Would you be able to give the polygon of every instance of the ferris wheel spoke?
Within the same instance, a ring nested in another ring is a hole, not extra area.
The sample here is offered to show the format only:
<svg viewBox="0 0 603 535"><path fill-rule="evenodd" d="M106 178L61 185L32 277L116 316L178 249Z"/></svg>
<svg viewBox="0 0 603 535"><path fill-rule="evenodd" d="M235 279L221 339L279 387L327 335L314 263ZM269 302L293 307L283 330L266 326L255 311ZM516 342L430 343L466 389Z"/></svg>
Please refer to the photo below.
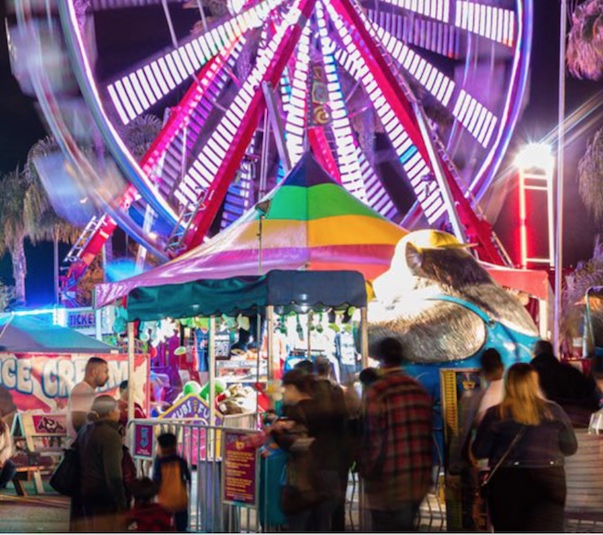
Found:
<svg viewBox="0 0 603 535"><path fill-rule="evenodd" d="M147 175L156 177L164 195L168 197L172 194L181 175L185 171L190 148L196 144L200 134L205 126L213 104L230 78L230 71L236 63L246 39L242 38L229 49L222 49L219 54L208 61L197 78L184 97L172 110L170 117L141 161L141 167Z"/></svg>
<svg viewBox="0 0 603 535"><path fill-rule="evenodd" d="M481 103L464 89L458 90L454 81L389 33L380 27L376 27L377 34L388 53L443 106L451 111L456 120L475 138L480 145L487 147L490 143L498 121L497 117Z"/></svg>
<svg viewBox="0 0 603 535"><path fill-rule="evenodd" d="M453 25L435 20L418 17L408 17L398 13L368 8L366 12L369 19L389 33L397 36L408 45L414 45L447 58L455 59L459 57L460 37L464 33Z"/></svg>
<svg viewBox="0 0 603 535"><path fill-rule="evenodd" d="M260 26L270 11L283 4L285 0L264 0L264 1L219 24L207 32L195 37L189 37L186 42L173 49L163 52L154 58L150 58L127 74L107 85L108 94L123 124L127 124L135 118L146 112L159 101L184 83L191 81L191 77L208 61L223 49L231 47L243 35L251 29Z"/></svg>
<svg viewBox="0 0 603 535"><path fill-rule="evenodd" d="M292 66L292 73L283 86L286 94L286 100L284 106L285 116L285 142L291 165L295 166L304 152L305 133L307 129L308 85L308 75L310 60L309 55L310 37L311 27L306 25L299 40L297 47L297 56Z"/></svg>
<svg viewBox="0 0 603 535"><path fill-rule="evenodd" d="M326 90L326 100L329 108L324 118L325 123L330 123L334 138L341 179L341 183L355 196L364 202L367 202L366 191L361 170L361 166L365 159L363 154L357 151L358 145L353 134L348 112L337 71L337 65L333 53L332 44L328 39L327 26L323 7L321 2L317 2L317 20L319 39L322 55L322 66L316 73L325 80L317 80Z"/></svg>
<svg viewBox="0 0 603 535"><path fill-rule="evenodd" d="M480 36L508 47L515 46L517 36L516 29L517 25L516 14L513 10L505 8L473 2L466 0L457 0L455 8L455 12L454 25L458 28Z"/></svg>
<svg viewBox="0 0 603 535"><path fill-rule="evenodd" d="M251 140L264 106L264 102L261 88L263 81L270 82L274 87L281 76L286 63L297 43L314 6L315 0L296 0L288 11L273 37L259 55L253 70L226 111L181 183L194 188L200 188L205 192L204 200L212 202L193 210L190 225L193 230L184 238L187 248L201 243L223 200L229 185ZM196 203L199 199L189 199L189 202Z"/></svg>
<svg viewBox="0 0 603 535"><path fill-rule="evenodd" d="M91 0L91 7L94 12L106 11L119 9L132 8L141 8L156 5L161 5L163 0ZM167 0L168 3L173 4L183 4L189 1L187 0Z"/></svg>
<svg viewBox="0 0 603 535"><path fill-rule="evenodd" d="M428 17L432 19L446 23L449 23L451 14L450 3L453 0L419 0L381 0L384 4L388 4L402 9L407 12Z"/></svg>
<svg viewBox="0 0 603 535"><path fill-rule="evenodd" d="M426 218L430 224L435 224L445 212L445 203L439 188L434 188L424 178L431 173L424 156L425 148L416 126L411 124L412 120L400 98L401 89L385 76L390 71L379 73L383 76L379 79L374 75L380 71L371 56L368 62L362 53L368 54L368 51L360 46L360 36L353 34L354 29L347 26L339 15L343 11L327 4L327 9L344 45L347 58L339 51L340 60L353 77L361 81L389 138ZM408 132L409 125L415 128L414 140ZM418 144L422 145L423 152L419 150Z"/></svg>

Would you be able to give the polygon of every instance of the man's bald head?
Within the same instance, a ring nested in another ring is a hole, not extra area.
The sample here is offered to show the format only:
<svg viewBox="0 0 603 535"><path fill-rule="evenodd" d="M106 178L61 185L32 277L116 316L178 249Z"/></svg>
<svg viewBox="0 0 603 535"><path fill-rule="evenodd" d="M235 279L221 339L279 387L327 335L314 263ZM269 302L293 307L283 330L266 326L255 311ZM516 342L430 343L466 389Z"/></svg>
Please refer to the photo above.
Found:
<svg viewBox="0 0 603 535"><path fill-rule="evenodd" d="M87 362L85 370L85 381L95 388L102 387L107 383L109 375L108 370L108 365L107 361L99 357L91 357Z"/></svg>

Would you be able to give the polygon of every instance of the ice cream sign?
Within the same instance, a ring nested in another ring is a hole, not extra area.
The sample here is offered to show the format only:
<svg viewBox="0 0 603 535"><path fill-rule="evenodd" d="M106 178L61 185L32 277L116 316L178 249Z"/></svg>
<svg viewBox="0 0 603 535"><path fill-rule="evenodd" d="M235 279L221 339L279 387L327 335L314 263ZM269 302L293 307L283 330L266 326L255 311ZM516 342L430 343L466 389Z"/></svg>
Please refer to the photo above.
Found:
<svg viewBox="0 0 603 535"><path fill-rule="evenodd" d="M13 406L22 411L37 410L56 412L65 408L70 390L75 384L83 379L86 362L93 355L85 354L29 354L0 352L0 390L5 392L12 405L5 409L13 410ZM109 380L103 389L99 390L114 395L121 381L128 378L128 356L124 354L96 354L109 362ZM134 358L135 380L135 397L143 406L147 406L149 362L147 355L137 354Z"/></svg>

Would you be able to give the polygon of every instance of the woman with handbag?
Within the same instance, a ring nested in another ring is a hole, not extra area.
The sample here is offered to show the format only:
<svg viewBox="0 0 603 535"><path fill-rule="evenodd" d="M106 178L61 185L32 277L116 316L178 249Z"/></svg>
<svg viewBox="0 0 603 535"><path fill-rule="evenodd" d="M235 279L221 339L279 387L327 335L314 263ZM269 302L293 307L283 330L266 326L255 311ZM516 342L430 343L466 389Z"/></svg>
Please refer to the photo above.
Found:
<svg viewBox="0 0 603 535"><path fill-rule="evenodd" d="M525 532L562 532L564 528L564 511L566 492L564 457L575 453L577 449L577 440L569 419L560 406L545 399L540 391L537 372L528 364L518 363L510 367L506 376L504 397L502 403L489 409L478 427L472 450L476 458L488 458L491 470L486 486L490 518L494 531Z"/></svg>
<svg viewBox="0 0 603 535"><path fill-rule="evenodd" d="M123 458L123 444L119 421L120 413L117 401L109 395L101 395L95 399L88 417L90 423L78 433L77 444L80 466L80 477L81 499L88 531L99 532L123 531L120 516L127 508L122 464Z"/></svg>

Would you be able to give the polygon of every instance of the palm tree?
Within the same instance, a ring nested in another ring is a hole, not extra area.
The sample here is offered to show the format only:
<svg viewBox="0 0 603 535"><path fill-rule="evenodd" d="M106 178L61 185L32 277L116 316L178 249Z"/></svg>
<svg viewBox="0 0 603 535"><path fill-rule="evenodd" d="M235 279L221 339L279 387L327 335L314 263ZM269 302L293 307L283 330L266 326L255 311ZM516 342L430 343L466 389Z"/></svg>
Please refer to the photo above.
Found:
<svg viewBox="0 0 603 535"><path fill-rule="evenodd" d="M603 222L603 129L599 129L595 134L592 140L588 143L586 151L579 162L578 171L579 193L583 202L587 209L593 216L598 223Z"/></svg>
<svg viewBox="0 0 603 535"><path fill-rule="evenodd" d="M0 313L8 310L11 304L14 299L14 288L6 285L0 281Z"/></svg>
<svg viewBox="0 0 603 535"><path fill-rule="evenodd" d="M568 36L566 59L569 72L576 77L597 80L603 77L603 0L587 0L575 8L572 17L572 26Z"/></svg>
<svg viewBox="0 0 603 535"><path fill-rule="evenodd" d="M26 301L25 284L27 269L24 245L27 234L26 225L23 215L24 202L27 191L27 181L24 173L18 167L13 171L9 173L2 178L2 195L0 195L0 257L9 252L11 256L13 271L13 277L15 281L15 299L17 305L24 305Z"/></svg>
<svg viewBox="0 0 603 535"><path fill-rule="evenodd" d="M27 235L34 244L40 241L52 241L54 246L55 292L55 299L58 303L58 290L59 264L58 251L59 243L74 243L81 233L80 229L58 216L53 208L48 195L43 185L34 162L36 158L43 157L59 152L60 148L54 139L50 137L45 137L37 142L29 151L24 171L30 184L24 200L23 214L27 231Z"/></svg>
<svg viewBox="0 0 603 535"><path fill-rule="evenodd" d="M573 339L581 336L584 319L585 306L584 301L586 291L593 286L603 286L603 245L598 237L595 241L592 259L585 262L580 262L573 273L566 277L566 287L563 292L562 304L561 335L566 344L571 345ZM594 300L591 313L591 318L595 340L603 341L603 309L600 300Z"/></svg>

